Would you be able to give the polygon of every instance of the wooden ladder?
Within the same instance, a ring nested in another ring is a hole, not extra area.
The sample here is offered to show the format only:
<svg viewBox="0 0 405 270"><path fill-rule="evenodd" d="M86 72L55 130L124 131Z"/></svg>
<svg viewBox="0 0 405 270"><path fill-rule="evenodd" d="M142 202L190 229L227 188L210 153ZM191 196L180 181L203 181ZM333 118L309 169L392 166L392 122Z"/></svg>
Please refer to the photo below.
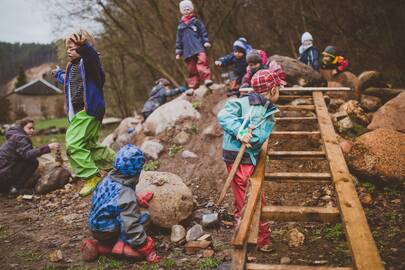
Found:
<svg viewBox="0 0 405 270"><path fill-rule="evenodd" d="M365 216L364 212L356 191L352 176L349 171L337 140L337 137L324 100L322 91L348 91L350 88L306 88L296 87L282 89L283 92L293 91L311 93L311 95L281 95L280 99L289 100L297 98L304 98L312 101L314 105L301 105L295 106L289 105L279 106L280 110L313 111L317 116L303 117L279 117L275 120L296 122L309 121L317 121L320 131L274 131L270 137L284 136L289 138L311 136L321 137L323 151L276 151L268 149L269 139L263 144L257 165L249 183L249 193L240 222L236 228L232 242L233 248L231 270L238 270L246 269L251 270L346 270L352 269L363 270L379 270L384 268ZM343 267L311 266L299 265L276 265L252 263L247 263L247 250L248 246L257 244L260 218L282 222L286 221L303 222L341 222L344 228L347 241L351 252L353 266ZM332 181L335 187L338 207L267 206L262 207L261 200L263 189L264 181L291 182L297 183L308 182L324 183ZM321 159L329 161L330 173L303 173L277 172L265 173L266 158L275 159Z"/></svg>

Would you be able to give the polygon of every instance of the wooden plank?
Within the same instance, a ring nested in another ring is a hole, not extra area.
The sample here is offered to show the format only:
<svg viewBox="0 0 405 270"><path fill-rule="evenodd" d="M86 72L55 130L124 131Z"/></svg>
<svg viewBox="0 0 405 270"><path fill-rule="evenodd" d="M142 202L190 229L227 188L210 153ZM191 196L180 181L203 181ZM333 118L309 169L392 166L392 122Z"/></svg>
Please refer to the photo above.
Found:
<svg viewBox="0 0 405 270"><path fill-rule="evenodd" d="M303 184L331 184L331 179L327 180L323 179L315 180L317 179L264 179L267 181L264 183L285 183L285 184L289 183L298 184L296 183Z"/></svg>
<svg viewBox="0 0 405 270"><path fill-rule="evenodd" d="M267 139L263 145L261 149L260 154L257 165L253 174L250 178L250 195L247 202L245 206L245 210L241 219L239 226L236 228L233 240L233 245L238 247L242 247L246 242L251 223L257 203L260 202L260 196L264 180L264 175L266 164L266 159L269 139Z"/></svg>
<svg viewBox="0 0 405 270"><path fill-rule="evenodd" d="M273 131L271 135L272 137L276 136L291 137L295 137L300 138L303 136L320 136L320 131Z"/></svg>
<svg viewBox="0 0 405 270"><path fill-rule="evenodd" d="M232 253L232 257L231 268L229 269L236 270L243 270L247 269L245 268L247 260L247 243L245 243L242 248L234 248Z"/></svg>
<svg viewBox="0 0 405 270"><path fill-rule="evenodd" d="M276 117L276 120L279 121L302 121L317 120L317 117Z"/></svg>
<svg viewBox="0 0 405 270"><path fill-rule="evenodd" d="M280 89L281 92L298 91L322 91L320 92L327 91L351 91L351 88L347 87L285 87Z"/></svg>
<svg viewBox="0 0 405 270"><path fill-rule="evenodd" d="M311 266L291 265L269 265L252 263L248 263L246 266L246 270L353 270L353 268L351 267L338 267L318 266Z"/></svg>
<svg viewBox="0 0 405 270"><path fill-rule="evenodd" d="M262 209L262 218L278 221L291 222L305 221L306 222L326 222L331 223L339 221L339 209L332 207L311 207L289 206L264 206Z"/></svg>
<svg viewBox="0 0 405 270"><path fill-rule="evenodd" d="M352 176L349 171L335 133L323 96L322 92L313 92L313 96L316 106L316 110L318 117L318 121L330 167L332 177L334 183L342 220L349 246L351 251L353 264L356 270L380 270L384 269L379 253L368 225L366 217L356 191Z"/></svg>
<svg viewBox="0 0 405 270"><path fill-rule="evenodd" d="M296 99L306 99L311 100L313 99L312 95L279 95L279 99L285 99L289 100Z"/></svg>
<svg viewBox="0 0 405 270"><path fill-rule="evenodd" d="M268 153L270 159L285 159L304 158L325 158L327 154L323 151L280 151L270 150Z"/></svg>
<svg viewBox="0 0 405 270"><path fill-rule="evenodd" d="M248 244L257 245L257 242L259 230L260 221L262 208L262 204L260 198L259 201L257 204L256 208L252 221L248 239ZM259 199L262 195L260 193Z"/></svg>
<svg viewBox="0 0 405 270"><path fill-rule="evenodd" d="M313 111L315 110L315 106L313 105L278 105L277 107L282 111Z"/></svg>
<svg viewBox="0 0 405 270"><path fill-rule="evenodd" d="M270 179L268 180L275 179L309 179L324 180L328 180L332 179L330 173L324 173L304 172L278 172L276 173L266 173L265 176L265 180Z"/></svg>

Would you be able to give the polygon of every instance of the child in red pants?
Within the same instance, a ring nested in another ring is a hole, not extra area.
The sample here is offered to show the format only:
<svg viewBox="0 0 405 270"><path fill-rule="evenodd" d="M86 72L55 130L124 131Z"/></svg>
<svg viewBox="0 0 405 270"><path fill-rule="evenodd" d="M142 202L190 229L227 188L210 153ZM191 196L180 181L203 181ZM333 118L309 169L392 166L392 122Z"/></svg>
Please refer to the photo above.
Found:
<svg viewBox="0 0 405 270"><path fill-rule="evenodd" d="M199 87L201 81L208 87L210 87L213 83L211 79L211 71L210 71L208 59L206 51L211 45L208 39L208 34L204 23L197 18L194 12L194 8L192 2L188 0L184 0L179 3L180 11L183 15L177 29L176 42L176 59L184 58L188 71L188 84L189 88L196 89Z"/></svg>
<svg viewBox="0 0 405 270"><path fill-rule="evenodd" d="M253 174L262 145L270 135L274 127L275 123L274 114L279 111L273 104L278 100L279 92L279 87L286 84L285 80L285 74L276 62L271 62L268 69L260 70L256 72L251 81L253 92L247 93L239 98L230 100L225 104L223 109L218 114L218 121L224 130L223 157L229 173L242 144L245 143L247 147L235 176L231 183L234 195L235 218L239 219L244 205L245 195L249 177ZM260 221L259 236L257 245L260 250L265 251L269 250L270 239L269 226L267 222Z"/></svg>

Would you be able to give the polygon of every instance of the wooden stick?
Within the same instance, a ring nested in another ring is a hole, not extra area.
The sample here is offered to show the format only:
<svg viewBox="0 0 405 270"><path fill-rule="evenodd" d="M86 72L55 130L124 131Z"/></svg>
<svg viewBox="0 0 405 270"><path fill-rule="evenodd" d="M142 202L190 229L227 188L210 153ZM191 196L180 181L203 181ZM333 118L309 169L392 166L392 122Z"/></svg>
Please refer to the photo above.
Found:
<svg viewBox="0 0 405 270"><path fill-rule="evenodd" d="M281 88L280 91L286 91L284 92L293 91L351 91L351 88L347 87L283 87L285 88Z"/></svg>

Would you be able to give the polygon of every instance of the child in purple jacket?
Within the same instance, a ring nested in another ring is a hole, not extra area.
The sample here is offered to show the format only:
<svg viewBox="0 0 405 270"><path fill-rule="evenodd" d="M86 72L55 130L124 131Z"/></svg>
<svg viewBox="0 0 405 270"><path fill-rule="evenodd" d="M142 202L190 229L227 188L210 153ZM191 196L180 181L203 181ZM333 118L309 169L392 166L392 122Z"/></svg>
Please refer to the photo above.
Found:
<svg viewBox="0 0 405 270"><path fill-rule="evenodd" d="M188 0L184 0L179 3L180 11L183 15L177 29L176 42L176 59L184 58L188 71L188 84L189 88L197 89L202 81L209 88L213 83L211 79L211 74L206 49L211 47L208 37L208 34L204 23L197 18L194 12L194 8L192 2Z"/></svg>

